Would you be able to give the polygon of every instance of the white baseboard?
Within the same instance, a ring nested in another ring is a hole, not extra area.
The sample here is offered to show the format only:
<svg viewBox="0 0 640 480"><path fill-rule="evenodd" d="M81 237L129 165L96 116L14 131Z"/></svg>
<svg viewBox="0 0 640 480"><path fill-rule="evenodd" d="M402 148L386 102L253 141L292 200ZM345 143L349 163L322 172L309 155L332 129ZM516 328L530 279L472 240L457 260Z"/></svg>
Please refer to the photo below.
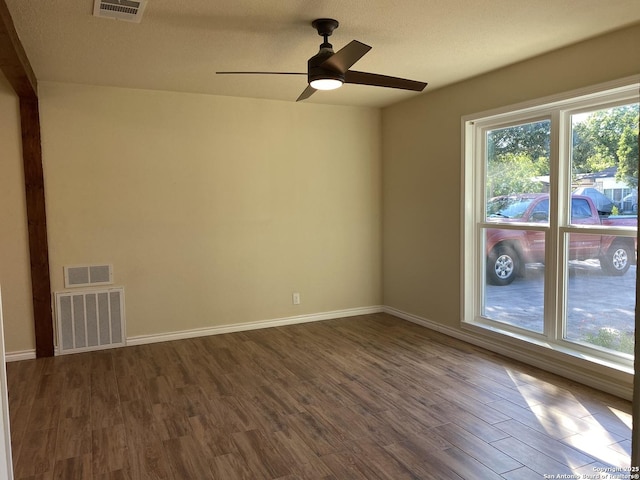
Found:
<svg viewBox="0 0 640 480"><path fill-rule="evenodd" d="M266 328L312 322L354 316L378 313L383 311L383 306L369 306L311 314L302 315L268 320L201 328L189 330L170 332L159 334L134 336L127 338L127 346L139 345L199 337L252 330Z"/></svg>
<svg viewBox="0 0 640 480"><path fill-rule="evenodd" d="M455 329L438 323L428 319L387 306L383 306L383 312L417 324L452 337L533 366L628 400L633 398L633 377L629 376L628 381L620 381L621 372L610 369L610 375L597 375L586 372L584 368L576 369L576 365L584 366L579 359L555 351L550 352L543 348L532 345L511 344L503 339L496 339L485 336L475 335L471 332ZM607 380L606 376L613 377Z"/></svg>
<svg viewBox="0 0 640 480"><path fill-rule="evenodd" d="M5 362L13 362L18 361L36 359L36 353L35 349L31 350L26 350L13 352L9 352L5 354Z"/></svg>

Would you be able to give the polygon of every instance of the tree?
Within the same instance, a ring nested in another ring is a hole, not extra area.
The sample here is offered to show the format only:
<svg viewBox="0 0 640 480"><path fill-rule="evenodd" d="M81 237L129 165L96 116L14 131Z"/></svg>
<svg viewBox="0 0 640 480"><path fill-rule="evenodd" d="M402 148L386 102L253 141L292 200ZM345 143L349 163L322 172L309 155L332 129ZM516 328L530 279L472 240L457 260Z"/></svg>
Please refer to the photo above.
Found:
<svg viewBox="0 0 640 480"><path fill-rule="evenodd" d="M534 162L528 155L524 154L506 153L493 160L488 163L487 179L486 183L487 193L487 198L515 193L535 193L542 192L544 188L543 184L535 180L535 177L548 173L548 163L540 162ZM546 165L546 173L540 169L541 165Z"/></svg>
<svg viewBox="0 0 640 480"><path fill-rule="evenodd" d="M487 178L487 198L514 193L532 193L541 192L544 187L535 177L549 174L550 136L551 123L547 120L524 124L493 130L487 134L488 165Z"/></svg>
<svg viewBox="0 0 640 480"><path fill-rule="evenodd" d="M616 174L616 180L627 183L630 187L638 188L639 160L639 130L640 116L636 113L635 120L635 128L629 125L626 126L620 137L617 151L618 161L618 168Z"/></svg>
<svg viewBox="0 0 640 480"><path fill-rule="evenodd" d="M551 123L547 120L493 130L488 134L487 138L488 158L491 160L506 154L514 154L518 155L525 154L536 161L541 158L549 159L550 151L550 139Z"/></svg>
<svg viewBox="0 0 640 480"><path fill-rule="evenodd" d="M638 128L638 104L631 104L597 111L590 114L583 120L574 122L572 144L573 148L572 159L573 173L590 173L600 171L610 167L618 166L620 161L618 152L622 135L628 129Z"/></svg>

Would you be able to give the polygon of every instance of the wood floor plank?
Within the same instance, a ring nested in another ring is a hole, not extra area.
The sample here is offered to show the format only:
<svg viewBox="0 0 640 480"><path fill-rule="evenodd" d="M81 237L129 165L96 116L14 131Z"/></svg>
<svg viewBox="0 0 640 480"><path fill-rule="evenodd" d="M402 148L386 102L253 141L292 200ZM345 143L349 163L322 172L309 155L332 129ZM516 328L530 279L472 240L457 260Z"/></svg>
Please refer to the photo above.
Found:
<svg viewBox="0 0 640 480"><path fill-rule="evenodd" d="M106 473L98 474L93 476L93 480L131 480L134 478L129 470L119 470L118 471L114 471Z"/></svg>
<svg viewBox="0 0 640 480"><path fill-rule="evenodd" d="M179 399L174 403L155 403L152 408L156 430L162 440L168 440L178 438L191 434L191 427L188 418L179 406L180 401Z"/></svg>
<svg viewBox="0 0 640 480"><path fill-rule="evenodd" d="M536 430L530 428L514 420L510 420L497 424L497 427L512 436L530 445L535 445L536 449L545 455L550 457L574 469L593 463L595 459L581 451Z"/></svg>
<svg viewBox="0 0 640 480"><path fill-rule="evenodd" d="M305 480L338 480L333 473L320 458L316 458L307 463L297 463L291 467L292 473L290 476L292 480L294 479Z"/></svg>
<svg viewBox="0 0 640 480"><path fill-rule="evenodd" d="M92 433L90 427L90 421L85 417L73 417L69 418L61 418L58 425L55 452L55 456L56 460L62 460L77 457L81 457L88 454L90 459L92 451Z"/></svg>
<svg viewBox="0 0 640 480"><path fill-rule="evenodd" d="M28 432L24 437L20 451L20 455L14 469L16 478L18 479L35 475L53 473L55 457L51 452L55 452L55 443L57 435L57 429L52 428L47 430L40 430Z"/></svg>
<svg viewBox="0 0 640 480"><path fill-rule="evenodd" d="M562 474L569 475L573 473L570 467L543 454L533 446L527 444L514 437L510 437L494 442L491 445L525 466L527 466L538 473L540 476L552 474Z"/></svg>
<svg viewBox="0 0 640 480"><path fill-rule="evenodd" d="M54 373L42 376L39 383L36 395L36 398L47 398L58 397L64 387L65 379L65 375L62 371L58 373Z"/></svg>
<svg viewBox="0 0 640 480"><path fill-rule="evenodd" d="M598 461L616 467L621 468L629 466L629 457L627 453L603 444L602 438L594 435L584 434L578 434L562 439L566 444L594 458Z"/></svg>
<svg viewBox="0 0 640 480"><path fill-rule="evenodd" d="M614 413L610 411L600 413L596 413L587 417L583 417L582 419L594 428L600 427L610 434L612 433L621 438L628 438L631 431L631 415L627 415L621 412L619 413Z"/></svg>
<svg viewBox="0 0 640 480"><path fill-rule="evenodd" d="M165 449L165 445L151 432L146 436L138 434L133 435L128 432L127 439L127 462L128 468L121 470L114 470L105 474L114 476L126 474L125 478L138 479L150 479L165 480L174 479L168 460L168 456Z"/></svg>
<svg viewBox="0 0 640 480"><path fill-rule="evenodd" d="M451 367L452 374L458 376L467 383L505 399L522 406L528 406L527 399L524 398L522 391L512 382L502 380L495 380L489 376L486 376L487 368L474 368L470 369L467 365L455 365Z"/></svg>
<svg viewBox="0 0 640 480"><path fill-rule="evenodd" d="M463 413L478 418L491 425L504 421L509 420L510 416L492 408L488 408L483 404L475 402L474 399L463 394L459 394L452 397L445 394L435 394L439 400L434 403L443 409L448 410L449 415L454 414Z"/></svg>
<svg viewBox="0 0 640 480"><path fill-rule="evenodd" d="M476 478L486 480L502 480L503 477L487 466L486 462L482 462L478 459L464 451L456 447L452 447L443 452L447 465L450 465L452 470L462 478L467 479L474 479Z"/></svg>
<svg viewBox="0 0 640 480"><path fill-rule="evenodd" d="M404 433L419 436L428 435L431 428L447 423L449 420L422 409L418 409L404 410L399 408L397 409L391 409L376 413L375 416L380 419L392 428L396 432L400 434Z"/></svg>
<svg viewBox="0 0 640 480"><path fill-rule="evenodd" d="M346 446L347 450L367 461L367 464L382 478L392 480L415 480L420 478L422 470L418 467L412 467L399 461L391 454L375 441L371 439L361 439L353 442L348 442Z"/></svg>
<svg viewBox="0 0 640 480"><path fill-rule="evenodd" d="M41 430L46 430L54 428L57 428L58 419L61 408L60 403L61 398L57 395L52 403L50 398L42 397L34 399L31 408L27 427L27 431L31 432Z"/></svg>
<svg viewBox="0 0 640 480"><path fill-rule="evenodd" d="M233 439L241 456L252 472L259 472L266 478L278 478L290 474L290 468L283 459L283 454L277 451L273 443L259 430L253 430L244 432L237 432L233 434Z"/></svg>
<svg viewBox="0 0 640 480"><path fill-rule="evenodd" d="M223 424L231 432L239 432L258 429L259 427L261 418L253 410L254 406L250 398L246 398L236 395L219 398L210 404L210 411L215 417L218 423Z"/></svg>
<svg viewBox="0 0 640 480"><path fill-rule="evenodd" d="M219 456L216 456L210 460L210 469L212 473L212 478L216 479L241 480L258 480L264 478L263 476L257 476L256 473L251 471L240 454L234 453L230 453Z"/></svg>
<svg viewBox="0 0 640 480"><path fill-rule="evenodd" d="M471 383L463 379L456 375L448 374L438 378L439 384L447 387L441 387L441 395L453 396L460 394L473 398L477 402L485 404L497 401L503 398L482 387Z"/></svg>
<svg viewBox="0 0 640 480"><path fill-rule="evenodd" d="M490 403L486 407L506 415L533 429L537 430L554 438L559 439L575 435L580 429L574 420L560 421L559 418L550 417L544 412L537 413L528 408L524 408L506 400Z"/></svg>
<svg viewBox="0 0 640 480"><path fill-rule="evenodd" d="M314 453L319 456L323 456L343 450L342 439L337 435L332 427L310 413L301 413L287 417L287 422L288 426L297 432L297 433L308 446L313 449Z"/></svg>
<svg viewBox="0 0 640 480"><path fill-rule="evenodd" d="M307 445L297 432L292 429L288 429L274 432L273 441L275 448L283 453L286 457L291 459L291 465L303 465L306 467L302 470L308 471L308 465L316 465L318 470L322 471L323 475L328 475L332 473L322 463L311 447Z"/></svg>
<svg viewBox="0 0 640 480"><path fill-rule="evenodd" d="M43 374L44 362L35 360L29 361L12 362L7 369L7 384L12 386L8 391L9 404L10 408L20 405L30 405L34 397L39 384L39 380Z"/></svg>
<svg viewBox="0 0 640 480"><path fill-rule="evenodd" d="M121 402L146 398L150 397L150 394L147 387L148 383L144 378L139 375L128 375L117 376L117 386Z"/></svg>
<svg viewBox="0 0 640 480"><path fill-rule="evenodd" d="M315 378L310 380L306 379L292 388L291 393L300 404L330 407L339 407L352 406L353 402L345 396L343 396L339 388L339 384L332 379L319 380Z"/></svg>
<svg viewBox="0 0 640 480"><path fill-rule="evenodd" d="M587 473L595 466L629 466L631 403L508 359L384 313L347 318L6 364L15 480L85 479L90 480L162 480L249 479L253 480L436 479L514 479L541 478L542 473Z"/></svg>
<svg viewBox="0 0 640 480"><path fill-rule="evenodd" d="M17 404L10 408L10 420L11 440L12 452L15 465L15 459L19 458L24 436L27 430L31 405L27 404L23 405Z"/></svg>
<svg viewBox="0 0 640 480"><path fill-rule="evenodd" d="M92 478L92 465L91 454L78 455L80 456L66 458L56 461L55 466L54 474L53 476L54 480L83 480Z"/></svg>
<svg viewBox="0 0 640 480"><path fill-rule="evenodd" d="M468 431L454 423L449 423L444 425L434 428L436 432L455 447L482 464L489 468L494 472L501 474L520 467L523 465L506 454L497 449L489 443L477 437ZM449 450L455 453L455 449L446 449ZM504 434L502 438L508 437Z"/></svg>
<svg viewBox="0 0 640 480"><path fill-rule="evenodd" d="M363 459L350 453L337 452L324 455L321 458L324 464L332 471L336 478L342 479L365 480L380 480L385 478L381 476Z"/></svg>
<svg viewBox="0 0 640 480"><path fill-rule="evenodd" d="M91 449L94 473L107 473L113 471L117 471L127 467L127 441L125 428L123 424L106 427L92 431L91 440Z"/></svg>
<svg viewBox="0 0 640 480"><path fill-rule="evenodd" d="M467 431L471 434L479 438L485 442L492 442L509 436L495 424L489 423L478 417L455 405L445 403L432 406L435 414L444 419L451 420L456 425Z"/></svg>
<svg viewBox="0 0 640 480"><path fill-rule="evenodd" d="M107 359L102 359L98 362L98 367L91 373L91 405L90 403L92 429L98 429L123 423L118 390L117 381L113 373L111 362L107 362ZM99 370L108 365L108 370L101 371ZM100 357L105 357L105 354L101 354Z"/></svg>
<svg viewBox="0 0 640 480"><path fill-rule="evenodd" d="M66 389L60 399L60 418L74 418L83 417L88 418L91 413L91 393L90 382L83 387Z"/></svg>
<svg viewBox="0 0 640 480"><path fill-rule="evenodd" d="M216 425L214 419L207 415L192 416L189 419L193 435L199 442L207 456L211 456L215 457L232 453L238 453L238 449L234 442L230 432L221 425Z"/></svg>
<svg viewBox="0 0 640 480"><path fill-rule="evenodd" d="M201 455L196 440L190 436L186 436L178 438L173 438L164 442L167 459L173 473L174 478L195 479L205 479L212 478L212 473L207 459Z"/></svg>
<svg viewBox="0 0 640 480"><path fill-rule="evenodd" d="M324 408L316 406L309 406L307 410L315 416L320 418L332 427L332 430L344 441L350 441L369 438L371 434L371 424L366 421L367 419L362 415L355 414L353 407L346 407L344 406L332 408Z"/></svg>
<svg viewBox="0 0 640 480"><path fill-rule="evenodd" d="M506 480L541 480L541 475L537 472L527 467L522 467L517 469L505 473L501 476ZM554 475L553 473L548 475Z"/></svg>
<svg viewBox="0 0 640 480"><path fill-rule="evenodd" d="M454 471L447 463L443 454L444 450L425 448L421 445L413 441L405 441L405 442L389 445L384 447L397 461L406 466L410 470L419 474L419 478L429 480L439 480L444 479L457 480L463 478Z"/></svg>

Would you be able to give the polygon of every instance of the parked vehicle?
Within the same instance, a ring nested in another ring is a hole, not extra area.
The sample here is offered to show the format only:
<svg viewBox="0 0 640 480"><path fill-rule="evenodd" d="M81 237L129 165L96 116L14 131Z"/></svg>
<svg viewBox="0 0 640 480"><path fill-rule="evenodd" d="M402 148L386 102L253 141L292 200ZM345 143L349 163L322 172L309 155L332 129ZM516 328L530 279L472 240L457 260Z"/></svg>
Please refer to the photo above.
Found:
<svg viewBox="0 0 640 480"><path fill-rule="evenodd" d="M597 210L599 215L610 215L612 211L615 204L605 195L598 190L592 187L579 187L574 190L572 194L575 195L586 196L590 198L594 204Z"/></svg>
<svg viewBox="0 0 640 480"><path fill-rule="evenodd" d="M545 263L545 232L530 230L517 230L496 228L487 230L485 243L486 255L486 272L488 282L495 285L509 285L519 275L523 275L526 263ZM635 238L593 234L571 233L569 245L569 260L599 259L602 271L606 274L615 276L624 275L628 270L631 264L636 262L636 254L637 246ZM503 223L549 223L549 194L519 194L494 198L489 203L487 210L487 220ZM571 224L583 225L630 226L637 227L637 216L600 216L590 196L572 195Z"/></svg>
<svg viewBox="0 0 640 480"><path fill-rule="evenodd" d="M628 213L636 215L638 214L638 192L636 191L622 198L621 202L621 206L620 210L624 213Z"/></svg>

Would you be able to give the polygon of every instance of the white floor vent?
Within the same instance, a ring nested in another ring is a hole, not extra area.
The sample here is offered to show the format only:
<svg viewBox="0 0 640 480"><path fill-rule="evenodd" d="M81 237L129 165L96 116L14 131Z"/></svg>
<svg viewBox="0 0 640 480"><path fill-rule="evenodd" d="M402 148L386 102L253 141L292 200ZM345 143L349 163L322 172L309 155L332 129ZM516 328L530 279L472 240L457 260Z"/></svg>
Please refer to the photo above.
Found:
<svg viewBox="0 0 640 480"><path fill-rule="evenodd" d="M102 17L127 21L131 22L140 23L144 9L146 5L146 0L94 0L94 7L93 16Z"/></svg>
<svg viewBox="0 0 640 480"><path fill-rule="evenodd" d="M56 302L58 337L58 353L63 354L125 346L124 287L106 289L71 292L59 292L55 294Z"/></svg>

